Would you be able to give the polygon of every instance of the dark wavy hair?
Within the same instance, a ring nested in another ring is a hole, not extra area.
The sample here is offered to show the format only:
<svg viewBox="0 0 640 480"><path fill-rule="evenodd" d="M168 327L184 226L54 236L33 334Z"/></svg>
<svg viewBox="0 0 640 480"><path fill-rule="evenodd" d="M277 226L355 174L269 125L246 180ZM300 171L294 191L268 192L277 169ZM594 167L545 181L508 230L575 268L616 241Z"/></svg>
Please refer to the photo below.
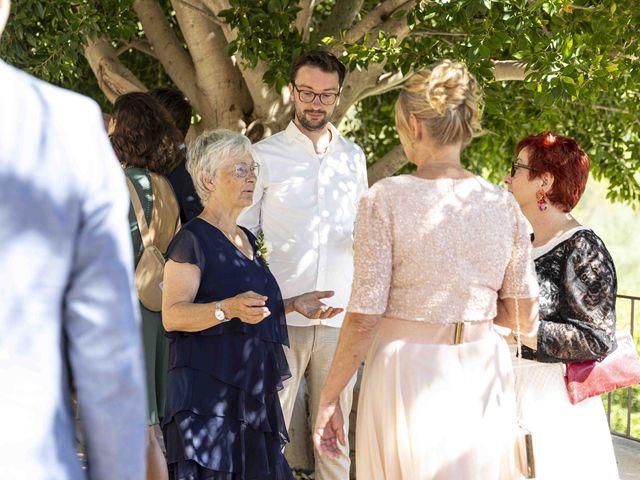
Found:
<svg viewBox="0 0 640 480"><path fill-rule="evenodd" d="M158 88L149 91L148 94L158 100L161 104L169 113L173 119L176 126L185 138L191 124L192 108L189 102L181 91L173 88Z"/></svg>
<svg viewBox="0 0 640 480"><path fill-rule="evenodd" d="M138 92L123 94L115 100L112 117L115 121L115 126L111 138L111 143L118 158L124 166L145 167L152 172L167 175L182 159L182 155L179 149L179 134L168 111L155 99L146 93Z"/></svg>

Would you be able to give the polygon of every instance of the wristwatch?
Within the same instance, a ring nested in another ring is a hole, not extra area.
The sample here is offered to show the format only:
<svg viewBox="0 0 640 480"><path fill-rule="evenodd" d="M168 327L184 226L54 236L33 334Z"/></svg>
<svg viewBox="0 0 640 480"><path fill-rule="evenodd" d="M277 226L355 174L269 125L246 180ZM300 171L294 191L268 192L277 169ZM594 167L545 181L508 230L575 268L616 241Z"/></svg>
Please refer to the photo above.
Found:
<svg viewBox="0 0 640 480"><path fill-rule="evenodd" d="M222 310L221 305L222 301L219 301L215 303L215 310L214 315L216 319L217 320L222 323L222 322L226 322L230 320L230 318L227 318L225 312Z"/></svg>

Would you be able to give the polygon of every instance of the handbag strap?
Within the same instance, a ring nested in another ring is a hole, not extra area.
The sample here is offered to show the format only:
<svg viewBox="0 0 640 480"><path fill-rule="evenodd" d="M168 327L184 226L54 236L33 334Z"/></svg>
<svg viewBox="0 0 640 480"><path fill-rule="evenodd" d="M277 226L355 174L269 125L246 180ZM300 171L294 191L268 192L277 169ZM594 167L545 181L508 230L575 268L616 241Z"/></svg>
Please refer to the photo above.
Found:
<svg viewBox="0 0 640 480"><path fill-rule="evenodd" d="M514 385L516 405L516 414L521 428L520 420L522 417L522 403L520 398L522 390L522 381L521 377L522 371L522 347L520 323L519 306L518 298L516 296L515 301L516 329L513 333L516 343L516 363L513 370L514 374Z"/></svg>
<svg viewBox="0 0 640 480"><path fill-rule="evenodd" d="M517 415L519 419L522 416L521 403L518 399L519 392L521 391L520 386L521 386L520 375L516 372L522 372L522 351L521 332L520 317L518 296L514 297L515 305L516 327L514 333L514 337L516 341L516 368L514 368L514 386L516 399ZM520 223L518 218L517 211L514 214L516 233L515 237L519 238Z"/></svg>
<svg viewBox="0 0 640 480"><path fill-rule="evenodd" d="M134 211L138 225L143 245L146 248L152 245L151 236L142 205L137 192L133 183L129 177L126 177L128 187Z"/></svg>
<svg viewBox="0 0 640 480"><path fill-rule="evenodd" d="M149 176L151 184L153 196L153 208L149 228L153 234L154 245L164 254L166 251L169 243L175 234L181 228L180 215L180 208L174 190L167 178L157 173L149 172ZM173 229L170 232L167 225L172 225ZM168 238L167 233L171 233Z"/></svg>

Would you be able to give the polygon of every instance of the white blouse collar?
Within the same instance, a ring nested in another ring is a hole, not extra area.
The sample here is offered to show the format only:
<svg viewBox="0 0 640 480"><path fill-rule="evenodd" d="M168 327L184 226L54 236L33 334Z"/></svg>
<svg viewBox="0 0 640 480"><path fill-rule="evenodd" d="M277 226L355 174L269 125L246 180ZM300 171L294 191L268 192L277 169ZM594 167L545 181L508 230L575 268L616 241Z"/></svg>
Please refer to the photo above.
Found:
<svg viewBox="0 0 640 480"><path fill-rule="evenodd" d="M543 245L538 247L534 247L532 250L534 260L544 255L561 243L572 237L576 232L583 230L591 230L584 226L579 226L571 229L567 231L558 237L555 238Z"/></svg>

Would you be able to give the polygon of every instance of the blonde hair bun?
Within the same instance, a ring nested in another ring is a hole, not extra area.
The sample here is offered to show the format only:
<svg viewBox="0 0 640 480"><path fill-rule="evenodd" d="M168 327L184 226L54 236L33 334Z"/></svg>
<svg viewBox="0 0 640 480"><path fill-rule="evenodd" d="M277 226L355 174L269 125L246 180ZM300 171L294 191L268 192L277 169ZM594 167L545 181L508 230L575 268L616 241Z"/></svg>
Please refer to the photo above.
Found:
<svg viewBox="0 0 640 480"><path fill-rule="evenodd" d="M475 94L476 87L474 78L469 72L464 64L447 60L436 66L432 71L425 90L426 98L433 109L442 116L447 108L455 108L462 104L467 98L470 93Z"/></svg>
<svg viewBox="0 0 640 480"><path fill-rule="evenodd" d="M408 120L411 115L424 122L434 140L441 144L461 142L465 145L470 142L475 132L480 129L481 105L481 97L476 80L463 63L450 60L444 60L432 68L418 71L408 79L399 97L396 116L399 129L403 135L408 134Z"/></svg>

